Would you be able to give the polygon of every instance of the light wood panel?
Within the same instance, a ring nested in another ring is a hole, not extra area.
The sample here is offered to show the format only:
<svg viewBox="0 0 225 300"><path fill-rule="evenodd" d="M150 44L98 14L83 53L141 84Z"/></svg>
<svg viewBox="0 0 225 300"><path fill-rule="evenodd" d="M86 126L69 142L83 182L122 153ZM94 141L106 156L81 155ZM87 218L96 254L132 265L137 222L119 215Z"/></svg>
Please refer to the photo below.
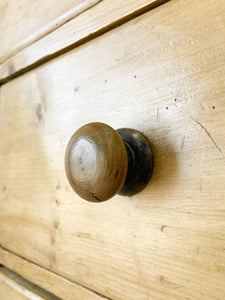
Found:
<svg viewBox="0 0 225 300"><path fill-rule="evenodd" d="M1 42L0 63L4 62L5 60L24 48L48 34L61 26L65 23L69 21L74 17L100 1L101 0L69 0L63 1L39 0L32 2L29 0L2 0L0 4L0 38Z"/></svg>
<svg viewBox="0 0 225 300"><path fill-rule="evenodd" d="M0 83L8 80L14 76L16 76L38 65L44 61L48 60L71 48L81 44L125 22L150 9L169 0L127 0L123 1L115 0L104 0L97 5L71 21L66 23L58 29L34 42L19 52L4 62L0 67ZM86 6L99 1L95 0L87 0L81 3L84 4L80 6Z"/></svg>
<svg viewBox="0 0 225 300"><path fill-rule="evenodd" d="M60 300L59 298L54 296L47 292L46 292L33 284L32 283L25 280L21 277L9 270L4 267L0 267L0 300L29 300L27 299L34 300Z"/></svg>
<svg viewBox="0 0 225 300"><path fill-rule="evenodd" d="M92 41L2 86L1 97L1 139L2 143L0 225L0 239L3 246L67 278L113 299L175 299L222 300L225 294L225 188L224 184L225 164L225 118L224 89L225 75L224 32L225 20L222 12L225 7L225 1L189 1L176 0L171 1ZM111 200L100 204L84 202L71 189L66 179L64 169L64 155L67 142L74 131L84 124L93 121L105 122L114 128L128 127L140 130L151 140L155 159L155 167L152 180L147 188L139 194L130 198L116 196Z"/></svg>
<svg viewBox="0 0 225 300"><path fill-rule="evenodd" d="M30 281L44 289L54 294L62 299L71 300L102 300L106 298L96 294L92 291L88 290L76 283L65 279L52 272L49 271L6 250L0 247L0 263L20 275L24 278Z"/></svg>

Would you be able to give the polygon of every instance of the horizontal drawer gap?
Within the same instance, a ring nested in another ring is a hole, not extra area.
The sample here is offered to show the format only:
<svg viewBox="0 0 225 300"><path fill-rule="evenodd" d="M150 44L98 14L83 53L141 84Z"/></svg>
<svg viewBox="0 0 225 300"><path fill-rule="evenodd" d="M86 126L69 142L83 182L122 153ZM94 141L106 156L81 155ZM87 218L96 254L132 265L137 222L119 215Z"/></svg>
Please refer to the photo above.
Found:
<svg viewBox="0 0 225 300"><path fill-rule="evenodd" d="M79 300L85 299L86 300L113 300L98 293L80 285L74 282L72 282L62 277L57 274L42 267L0 246L0 271L1 269L10 274L15 274L15 277L26 282L32 286L39 286L40 291L48 291L48 295L56 295L55 298L48 298L51 299L65 299L70 300L74 299ZM33 282L33 284L30 283Z"/></svg>
<svg viewBox="0 0 225 300"><path fill-rule="evenodd" d="M139 4L135 1L125 1L121 6L121 1L117 0L112 5L112 1L104 0L98 3L75 18L62 24L60 27L41 38L20 51L0 65L0 84L2 84L50 60L103 34L156 7L170 0L142 0Z"/></svg>
<svg viewBox="0 0 225 300"><path fill-rule="evenodd" d="M29 281L13 271L4 266L0 266L0 293L1 299L7 299L8 296L9 298L9 293L21 298L18 299L26 299L39 300L44 299L53 300L57 300L62 299L58 297L38 286Z"/></svg>

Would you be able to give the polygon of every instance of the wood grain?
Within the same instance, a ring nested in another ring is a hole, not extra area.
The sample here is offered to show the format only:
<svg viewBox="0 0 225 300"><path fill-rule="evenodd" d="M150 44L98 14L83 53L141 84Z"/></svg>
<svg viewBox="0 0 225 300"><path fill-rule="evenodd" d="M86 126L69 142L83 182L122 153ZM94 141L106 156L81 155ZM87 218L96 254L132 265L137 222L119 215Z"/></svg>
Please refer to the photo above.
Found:
<svg viewBox="0 0 225 300"><path fill-rule="evenodd" d="M14 0L2 0L0 4L0 38L1 42L0 63L4 62L8 58L15 54L19 51L30 45L61 26L82 12L99 2L101 0L68 0L59 2L57 1L53 1L39 0L32 3L28 0L22 0L18 1Z"/></svg>
<svg viewBox="0 0 225 300"><path fill-rule="evenodd" d="M128 164L128 158L125 146L119 134L112 128L106 124L97 122L93 122L84 125L75 132L68 143L65 155L65 170L71 186L79 196L86 200L93 202L99 202L108 200L121 190L127 176Z"/></svg>
<svg viewBox="0 0 225 300"><path fill-rule="evenodd" d="M127 0L123 1L115 0L103 0L96 6L88 10L83 14L66 23L58 29L45 36L30 44L30 46L25 47L20 51L0 65L0 83L5 82L11 78L39 65L45 61L49 60L54 57L99 35L133 18L150 9L169 0ZM87 0L82 3L82 7L87 3L89 4L95 2L100 2L96 0Z"/></svg>
<svg viewBox="0 0 225 300"><path fill-rule="evenodd" d="M1 266L0 269L0 299L3 300L29 300L27 299L34 300L60 300L60 299L38 287L19 276L13 272Z"/></svg>
<svg viewBox="0 0 225 300"><path fill-rule="evenodd" d="M1 171L0 240L3 246L34 262L67 278L113 299L165 299L222 300L225 294L225 188L224 184L225 164L225 117L224 89L225 75L224 31L225 23L223 11L225 7L225 1L216 1L173 0L36 69L1 86ZM139 130L150 140L155 158L155 168L149 186L139 194L130 198L116 196L111 200L97 205L81 200L68 185L64 170L64 156L67 143L73 132L86 123L95 121L104 122L115 128L127 127Z"/></svg>
<svg viewBox="0 0 225 300"><path fill-rule="evenodd" d="M54 273L49 271L10 252L0 247L0 264L1 264L12 270L24 278L32 282L38 286L54 294L62 299L71 300L100 300L107 299L83 287L74 282L72 282L61 277Z"/></svg>

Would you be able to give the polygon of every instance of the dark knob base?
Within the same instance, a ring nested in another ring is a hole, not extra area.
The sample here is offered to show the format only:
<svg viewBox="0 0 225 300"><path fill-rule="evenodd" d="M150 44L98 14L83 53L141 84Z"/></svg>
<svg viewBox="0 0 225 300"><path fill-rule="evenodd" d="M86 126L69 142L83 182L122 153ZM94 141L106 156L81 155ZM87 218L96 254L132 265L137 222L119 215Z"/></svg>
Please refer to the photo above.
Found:
<svg viewBox="0 0 225 300"><path fill-rule="evenodd" d="M131 196L143 190L148 183L152 175L154 162L153 155L150 145L148 141L143 134L138 131L126 128L123 128L116 130L122 139L125 145L127 151L128 159L128 169L126 178L124 184L118 194L125 196Z"/></svg>

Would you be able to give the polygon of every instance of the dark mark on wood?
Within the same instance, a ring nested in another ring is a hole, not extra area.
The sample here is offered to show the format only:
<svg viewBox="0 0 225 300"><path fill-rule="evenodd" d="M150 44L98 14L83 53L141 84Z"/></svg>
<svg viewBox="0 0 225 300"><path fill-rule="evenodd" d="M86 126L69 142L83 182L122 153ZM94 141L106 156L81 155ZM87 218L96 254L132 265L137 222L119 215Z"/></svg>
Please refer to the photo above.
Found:
<svg viewBox="0 0 225 300"><path fill-rule="evenodd" d="M55 243L55 236L53 235L51 235L50 240L51 245L54 245Z"/></svg>
<svg viewBox="0 0 225 300"><path fill-rule="evenodd" d="M92 193L92 197L98 201L101 202L101 201L98 196L94 193Z"/></svg>
<svg viewBox="0 0 225 300"><path fill-rule="evenodd" d="M40 103L37 105L36 112L39 122L40 121L44 120L44 111L42 106Z"/></svg>
<svg viewBox="0 0 225 300"><path fill-rule="evenodd" d="M169 227L166 225L162 225L161 228L161 232L163 232L166 227Z"/></svg>
<svg viewBox="0 0 225 300"><path fill-rule="evenodd" d="M54 228L57 229L58 229L59 223L58 221L54 221L53 224Z"/></svg>
<svg viewBox="0 0 225 300"><path fill-rule="evenodd" d="M74 91L75 93L79 91L79 87L77 85L74 89Z"/></svg>

